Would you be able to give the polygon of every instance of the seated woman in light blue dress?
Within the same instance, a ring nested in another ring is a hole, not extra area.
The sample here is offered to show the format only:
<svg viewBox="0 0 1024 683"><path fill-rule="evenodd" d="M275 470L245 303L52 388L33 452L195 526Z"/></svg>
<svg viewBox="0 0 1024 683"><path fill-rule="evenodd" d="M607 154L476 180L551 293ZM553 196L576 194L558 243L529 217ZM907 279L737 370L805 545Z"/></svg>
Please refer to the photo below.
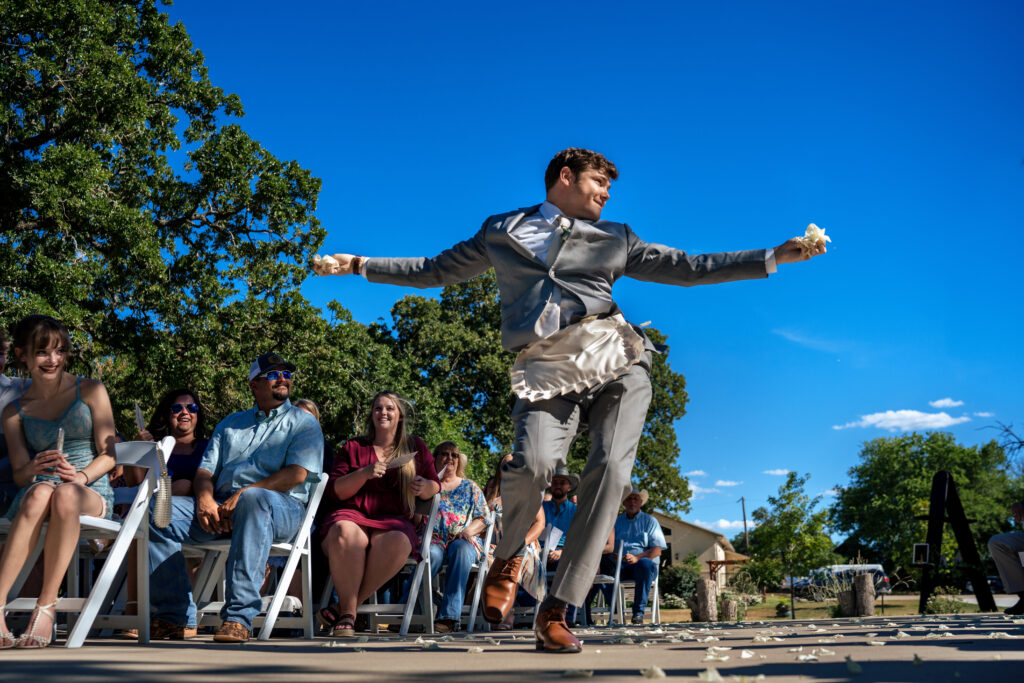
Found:
<svg viewBox="0 0 1024 683"><path fill-rule="evenodd" d="M17 639L10 633L0 604L0 649L13 647L26 648L46 647L53 640L57 595L79 539L81 514L110 518L114 496L106 475L114 466L114 422L109 398L103 383L73 376L64 370L71 344L68 333L56 319L35 314L20 321L14 333L14 351L17 362L29 372L33 382L21 397L4 408L0 416L16 483L21 487L6 515L12 522L0 561L0 601L6 597L35 545L43 522L49 522L44 549L43 581L38 601L25 632ZM63 449L59 449L59 430L63 429Z"/></svg>

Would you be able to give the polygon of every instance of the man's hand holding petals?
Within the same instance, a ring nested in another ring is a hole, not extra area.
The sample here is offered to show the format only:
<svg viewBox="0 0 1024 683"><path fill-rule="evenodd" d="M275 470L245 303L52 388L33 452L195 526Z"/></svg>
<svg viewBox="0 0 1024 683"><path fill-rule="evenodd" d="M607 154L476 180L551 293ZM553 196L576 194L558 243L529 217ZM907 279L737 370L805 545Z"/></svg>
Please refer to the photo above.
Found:
<svg viewBox="0 0 1024 683"><path fill-rule="evenodd" d="M313 260L313 270L318 275L347 275L354 272L354 268L356 256L349 254L336 254L332 255L316 255Z"/></svg>

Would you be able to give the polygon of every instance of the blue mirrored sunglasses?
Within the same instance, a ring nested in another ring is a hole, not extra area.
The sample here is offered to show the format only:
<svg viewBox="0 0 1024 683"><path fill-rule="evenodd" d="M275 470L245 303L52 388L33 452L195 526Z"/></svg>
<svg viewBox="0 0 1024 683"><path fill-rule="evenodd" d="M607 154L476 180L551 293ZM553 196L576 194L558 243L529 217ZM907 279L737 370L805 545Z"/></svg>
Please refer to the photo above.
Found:
<svg viewBox="0 0 1024 683"><path fill-rule="evenodd" d="M187 409L189 413L193 414L197 414L199 411L199 406L194 403L184 404L176 403L171 405L170 409L173 414L178 414Z"/></svg>
<svg viewBox="0 0 1024 683"><path fill-rule="evenodd" d="M274 381L279 379L290 380L292 376L292 372L285 370L273 370L258 376L269 381Z"/></svg>

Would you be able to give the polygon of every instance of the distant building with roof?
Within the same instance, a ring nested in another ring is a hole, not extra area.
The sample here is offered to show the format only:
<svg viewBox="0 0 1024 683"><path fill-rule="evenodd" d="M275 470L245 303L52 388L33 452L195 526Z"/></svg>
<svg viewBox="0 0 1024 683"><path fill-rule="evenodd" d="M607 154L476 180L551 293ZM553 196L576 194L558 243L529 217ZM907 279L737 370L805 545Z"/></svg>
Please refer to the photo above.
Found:
<svg viewBox="0 0 1024 683"><path fill-rule="evenodd" d="M658 521L664 534L668 547L662 554L664 564L668 565L682 563L691 553L696 555L702 570L702 576L714 578L719 586L725 585L741 564L749 560L748 556L738 553L727 538L721 533L677 518L659 511L650 512Z"/></svg>

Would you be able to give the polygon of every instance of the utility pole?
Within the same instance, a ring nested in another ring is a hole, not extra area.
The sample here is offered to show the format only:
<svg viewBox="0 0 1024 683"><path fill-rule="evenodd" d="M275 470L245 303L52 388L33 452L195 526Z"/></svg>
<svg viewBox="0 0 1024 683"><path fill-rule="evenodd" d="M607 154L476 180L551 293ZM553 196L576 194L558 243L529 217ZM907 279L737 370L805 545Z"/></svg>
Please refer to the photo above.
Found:
<svg viewBox="0 0 1024 683"><path fill-rule="evenodd" d="M745 538L746 554L749 555L750 553L749 540L749 536L747 526L747 522L745 508L745 499L742 495L738 502L741 502L743 515L744 533Z"/></svg>

